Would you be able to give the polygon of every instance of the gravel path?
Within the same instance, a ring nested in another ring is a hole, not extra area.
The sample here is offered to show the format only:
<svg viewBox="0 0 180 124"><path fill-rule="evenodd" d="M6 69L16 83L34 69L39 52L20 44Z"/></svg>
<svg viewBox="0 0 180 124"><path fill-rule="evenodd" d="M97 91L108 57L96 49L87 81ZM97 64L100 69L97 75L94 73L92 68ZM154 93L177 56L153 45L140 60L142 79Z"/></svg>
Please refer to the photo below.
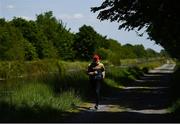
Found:
<svg viewBox="0 0 180 124"><path fill-rule="evenodd" d="M175 66L174 64L166 64L162 66L149 71L149 73L144 75L138 80L132 83L127 85L124 89L119 89L119 92L110 97L104 97L102 100L99 110L96 111L90 108L94 106L94 104L90 102L86 103L84 103L79 106L75 106L81 111L67 120L64 121L67 122L102 122L136 122L134 123L143 122L157 122L155 123L162 122L180 122L180 119L179 119L175 116L169 113L167 108L170 104L169 87L171 76L172 73Z"/></svg>

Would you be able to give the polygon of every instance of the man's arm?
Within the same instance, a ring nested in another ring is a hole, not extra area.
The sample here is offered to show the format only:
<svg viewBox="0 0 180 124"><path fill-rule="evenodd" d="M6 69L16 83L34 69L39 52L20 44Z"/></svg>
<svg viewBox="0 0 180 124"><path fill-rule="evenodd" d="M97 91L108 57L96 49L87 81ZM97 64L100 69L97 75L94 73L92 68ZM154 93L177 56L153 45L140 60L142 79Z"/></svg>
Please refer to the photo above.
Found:
<svg viewBox="0 0 180 124"><path fill-rule="evenodd" d="M92 69L96 70L101 70L102 72L105 71L105 68L103 64L102 63L97 66Z"/></svg>
<svg viewBox="0 0 180 124"><path fill-rule="evenodd" d="M105 78L105 68L104 65L101 63L99 65L93 68L94 70L100 70L102 72L103 78ZM94 74L96 74L95 72ZM95 71L96 72L96 71Z"/></svg>
<svg viewBox="0 0 180 124"><path fill-rule="evenodd" d="M103 80L105 77L105 68L103 63L102 65L102 70Z"/></svg>
<svg viewBox="0 0 180 124"><path fill-rule="evenodd" d="M87 70L87 74L90 75L94 75L96 73L93 71L91 71L91 66L89 65Z"/></svg>

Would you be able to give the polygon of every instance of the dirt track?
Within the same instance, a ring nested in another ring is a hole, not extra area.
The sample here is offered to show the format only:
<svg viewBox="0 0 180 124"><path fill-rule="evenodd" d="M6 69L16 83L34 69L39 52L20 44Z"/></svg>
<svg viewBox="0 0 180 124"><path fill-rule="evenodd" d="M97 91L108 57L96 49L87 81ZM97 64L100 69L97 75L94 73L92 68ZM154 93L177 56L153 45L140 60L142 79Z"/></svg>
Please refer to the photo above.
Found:
<svg viewBox="0 0 180 124"><path fill-rule="evenodd" d="M141 122L176 122L180 122L180 120L176 116L169 113L167 108L171 103L170 97L169 94L169 86L172 72L173 74L174 64L166 64L158 68L151 70L150 70L148 74L146 74L139 79L132 83L127 85L124 89L119 89L119 92L110 97L107 97L103 98L100 106L100 110L96 111L91 110L88 108L93 106L93 103L85 103L80 106L77 107L81 112L75 115L70 119L64 121L67 122L125 122L136 122L134 123Z"/></svg>

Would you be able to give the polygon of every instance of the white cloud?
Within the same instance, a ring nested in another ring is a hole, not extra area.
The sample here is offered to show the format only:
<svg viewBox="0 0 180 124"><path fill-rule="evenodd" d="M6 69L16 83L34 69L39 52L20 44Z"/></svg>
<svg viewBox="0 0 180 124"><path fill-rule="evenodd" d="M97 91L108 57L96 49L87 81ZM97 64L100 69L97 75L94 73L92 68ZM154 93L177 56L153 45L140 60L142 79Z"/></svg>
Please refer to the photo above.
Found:
<svg viewBox="0 0 180 124"><path fill-rule="evenodd" d="M77 13L72 16L76 19L82 19L84 17L83 14L79 13Z"/></svg>
<svg viewBox="0 0 180 124"><path fill-rule="evenodd" d="M10 9L14 9L16 7L13 5L7 5L6 8Z"/></svg>
<svg viewBox="0 0 180 124"><path fill-rule="evenodd" d="M84 15L80 13L75 13L73 14L62 14L58 17L61 19L66 19L70 20L79 19L83 19L84 17Z"/></svg>
<svg viewBox="0 0 180 124"><path fill-rule="evenodd" d="M26 16L20 16L24 19L27 20L31 20L31 18Z"/></svg>
<svg viewBox="0 0 180 124"><path fill-rule="evenodd" d="M20 18L24 19L28 21L31 20L35 20L33 18L26 16L17 16Z"/></svg>

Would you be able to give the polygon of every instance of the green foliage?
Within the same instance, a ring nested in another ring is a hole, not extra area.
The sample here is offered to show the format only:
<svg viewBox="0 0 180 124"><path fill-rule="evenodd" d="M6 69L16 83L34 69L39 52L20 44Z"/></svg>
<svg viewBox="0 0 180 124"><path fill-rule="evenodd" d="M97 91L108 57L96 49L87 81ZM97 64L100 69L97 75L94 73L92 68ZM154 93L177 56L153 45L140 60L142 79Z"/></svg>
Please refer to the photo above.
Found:
<svg viewBox="0 0 180 124"><path fill-rule="evenodd" d="M180 37L179 32L180 25L179 24L180 20L179 11L179 5L175 3L179 2L176 0L173 1L169 0L164 1L160 0L156 0L154 1L150 0L146 1L138 0L104 0L100 6L98 7L93 7L92 10L94 12L100 11L97 18L101 20L105 20L116 21L121 24L120 25L119 27L120 29L124 28L126 30L132 30L136 29L139 34L141 37L144 33L139 32L142 28L143 32L147 32L149 36L149 39L153 40L158 44L159 44L165 48L172 57L176 57L178 60L180 57L179 48L180 44L179 41Z"/></svg>
<svg viewBox="0 0 180 124"><path fill-rule="evenodd" d="M160 56L166 58L170 58L170 56L167 51L163 49L163 50L160 51Z"/></svg>
<svg viewBox="0 0 180 124"><path fill-rule="evenodd" d="M25 60L33 60L37 58L38 58L38 56L36 52L36 48L32 45L33 44L25 40L24 42L25 56Z"/></svg>
<svg viewBox="0 0 180 124"><path fill-rule="evenodd" d="M0 59L7 60L23 60L25 55L25 51L23 45L24 39L21 33L21 32L14 27L6 23L2 23L4 24L0 26L0 50L1 56L0 54Z"/></svg>
<svg viewBox="0 0 180 124"><path fill-rule="evenodd" d="M77 51L76 56L77 58L84 59L88 60L92 58L91 57L96 50L97 49L101 46L106 46L105 42L102 40L104 40L106 39L99 34L90 26L83 25L83 26L79 28L79 32L77 33L76 34L75 42L74 45L74 49Z"/></svg>
<svg viewBox="0 0 180 124"><path fill-rule="evenodd" d="M132 58L130 59L134 58L137 58L137 56L135 52L133 50L134 46L133 48L133 45L129 44L125 44L124 46L123 44L123 50L124 54L122 54L126 57L124 58ZM137 52L137 51L136 50L136 52Z"/></svg>
<svg viewBox="0 0 180 124"><path fill-rule="evenodd" d="M80 99L77 94L74 90L70 90L63 92L59 94L55 94L51 88L47 85L42 82L39 82L31 81L17 89L12 92L12 94L7 95L4 97L0 96L0 117L1 121L6 122L12 122L10 121L17 122L49 122L47 121L56 122L57 120L61 120L64 116L63 117L63 112L70 111L72 111L72 105L75 105L80 103Z"/></svg>
<svg viewBox="0 0 180 124"><path fill-rule="evenodd" d="M40 107L47 106L48 106L55 109L64 111L70 109L71 109L71 104L77 104L79 101L77 96L76 98L76 95L74 91L70 91L64 92L60 94L55 96L53 92L49 87L42 83L34 82L36 83L31 83L26 85L22 87L13 94L12 104L16 105L16 107L20 107L24 106L24 105L33 109L37 109L36 106Z"/></svg>
<svg viewBox="0 0 180 124"><path fill-rule="evenodd" d="M157 58L156 60L142 60L142 62L138 62L140 63L138 65L140 69L146 68L149 69L147 70L152 69L156 67L160 67L159 66L166 63L166 60L161 58Z"/></svg>
<svg viewBox="0 0 180 124"><path fill-rule="evenodd" d="M127 83L128 79L126 78L127 76L127 69L123 69L119 67L113 66L111 68L111 66L107 68L106 69L106 77L113 80L119 84L120 85L121 85L126 82L123 82L126 80Z"/></svg>
<svg viewBox="0 0 180 124"><path fill-rule="evenodd" d="M56 50L53 45L49 40L48 42L47 36L43 34L42 28L39 28L37 23L36 25L36 22L32 21L27 21L23 19L19 18L15 18L11 21L12 25L13 25L21 31L23 35L23 37L27 39L33 46L29 47L32 49L32 47L35 47L39 58L53 58L57 56L56 53L57 55L57 50ZM30 46L31 45L26 43L26 45ZM27 56L31 56L33 55L29 55ZM27 49L27 46L26 47ZM36 58L36 55L35 56Z"/></svg>
<svg viewBox="0 0 180 124"><path fill-rule="evenodd" d="M99 54L103 60L107 60L111 63L115 65L121 65L120 60L130 58L139 58L156 57L161 55L150 49L145 50L142 45L133 45L129 44L121 45L117 40L111 39L107 39L107 37L97 33L93 27L85 25L79 28L79 32L75 33L75 34L70 32L70 28L68 30L62 20L57 20L53 15L52 11L50 11L37 15L35 21L31 20L29 21L21 18L15 17L10 21L6 21L4 18L0 19L0 53L1 51L0 60L26 60L30 61L31 60L42 59L57 58L63 60L72 60L70 61L79 60L90 60L94 53Z"/></svg>
<svg viewBox="0 0 180 124"><path fill-rule="evenodd" d="M143 70L141 70L141 68L137 66L133 66L135 67L130 67L128 68L128 72L132 75L131 78L133 80L140 78L138 77L142 75L143 75Z"/></svg>
<svg viewBox="0 0 180 124"><path fill-rule="evenodd" d="M112 52L110 53L109 54L108 61L109 59L110 63L112 63L114 65L119 66L117 65L121 65L120 58L118 53L114 53Z"/></svg>
<svg viewBox="0 0 180 124"><path fill-rule="evenodd" d="M150 49L145 50L144 46L142 45L134 45L133 50L133 51L136 55L137 57L135 58L145 58L147 56L146 53L147 52L148 53L152 52L148 50ZM150 56L153 57L155 57L155 55ZM155 54L156 54L155 50L154 53Z"/></svg>
<svg viewBox="0 0 180 124"><path fill-rule="evenodd" d="M106 59L108 58L109 54L111 51L108 49L102 48L100 48L98 49L94 52L99 54L97 55L100 55L101 59L107 60Z"/></svg>
<svg viewBox="0 0 180 124"><path fill-rule="evenodd" d="M153 57L158 57L158 54L152 49L149 48L145 51L147 51L147 57L150 57L148 58ZM161 53L160 52L160 54L161 54ZM162 56L163 56L163 55L162 54Z"/></svg>
<svg viewBox="0 0 180 124"><path fill-rule="evenodd" d="M71 30L67 30L62 21L58 21L53 15L52 11L50 11L43 14L37 15L37 19L36 21L38 26L43 32L49 42L57 49L59 56L63 58L64 59L73 59L74 57L74 50L73 52L72 47L74 40L74 35L69 31ZM53 50L54 48L50 49Z"/></svg>
<svg viewBox="0 0 180 124"><path fill-rule="evenodd" d="M177 100L177 101L173 103L173 104L169 109L170 112L173 113L180 114L180 99Z"/></svg>
<svg viewBox="0 0 180 124"><path fill-rule="evenodd" d="M89 62L78 62L80 61L73 62L61 61L53 59L48 60L40 60L24 62L0 62L0 74L6 74L11 77L14 76L24 75L20 78L13 78L13 80L9 80L9 77L7 79L4 84L1 84L0 91L6 92L10 92L10 94L5 96L0 95L0 117L1 121L7 121L11 120L21 122L26 121L49 121L53 122L61 119L64 112L71 111L74 105L78 105L83 100L87 100L88 96L91 96L90 92L92 91L90 83L88 81L88 75L85 73ZM111 66L107 64L106 67L106 77L103 83L103 87L102 96L112 94L116 89L120 88L136 79L141 73L141 69L138 67L127 68L123 68L119 66Z"/></svg>

